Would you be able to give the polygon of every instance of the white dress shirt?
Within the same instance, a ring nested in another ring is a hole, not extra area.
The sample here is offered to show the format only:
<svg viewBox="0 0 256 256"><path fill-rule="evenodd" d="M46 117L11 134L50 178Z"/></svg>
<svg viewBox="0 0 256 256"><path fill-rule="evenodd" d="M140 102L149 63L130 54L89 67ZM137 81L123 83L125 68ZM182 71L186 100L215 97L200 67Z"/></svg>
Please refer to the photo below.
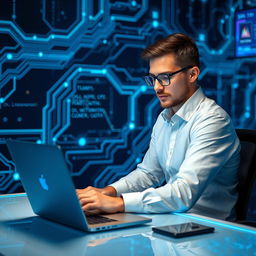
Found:
<svg viewBox="0 0 256 256"><path fill-rule="evenodd" d="M174 115L171 109L166 109L161 112L153 128L149 149L147 151L142 162L138 164L136 169L126 176L118 181L110 185L116 189L118 195L122 195L124 202L126 212L162 213L165 212L190 212L221 219L233 219L235 216L234 208L237 198L237 193L236 189L237 181L237 169L239 164L240 148L240 144L229 116L225 111L212 100L206 97L203 93L200 87L182 106ZM166 184L162 185L164 181Z"/></svg>

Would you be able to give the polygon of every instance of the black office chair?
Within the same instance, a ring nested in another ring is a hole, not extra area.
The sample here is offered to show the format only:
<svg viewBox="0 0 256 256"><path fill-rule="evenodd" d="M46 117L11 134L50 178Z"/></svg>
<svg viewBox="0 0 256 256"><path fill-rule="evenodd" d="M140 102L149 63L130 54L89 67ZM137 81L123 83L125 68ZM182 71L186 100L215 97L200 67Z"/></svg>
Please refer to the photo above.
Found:
<svg viewBox="0 0 256 256"><path fill-rule="evenodd" d="M247 215L249 207L249 203L252 195L253 189L254 184L256 180L256 130L236 129L236 132L239 138L241 143L240 164L238 172L238 181L239 179L238 188L238 192L239 194L237 204L236 203L237 222L243 224L252 226L256 226L256 221L248 219Z"/></svg>

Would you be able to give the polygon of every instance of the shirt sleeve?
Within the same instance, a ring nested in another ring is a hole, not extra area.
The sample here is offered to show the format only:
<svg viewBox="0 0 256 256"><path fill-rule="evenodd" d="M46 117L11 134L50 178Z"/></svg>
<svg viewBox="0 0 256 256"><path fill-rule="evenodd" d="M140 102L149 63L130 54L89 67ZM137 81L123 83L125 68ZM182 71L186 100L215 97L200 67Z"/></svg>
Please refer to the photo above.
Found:
<svg viewBox="0 0 256 256"><path fill-rule="evenodd" d="M191 131L191 141L187 150L185 158L177 174L168 181L166 185L158 188L151 187L141 192L124 193L122 194L124 201L126 212L142 212L149 213L172 212L182 212L186 211L192 207L201 195L207 186L225 164L232 156L237 148L237 138L234 130L229 118L212 113L200 119ZM148 157L151 157L150 152ZM156 167L157 164L153 162ZM160 179L158 174L158 179Z"/></svg>
<svg viewBox="0 0 256 256"><path fill-rule="evenodd" d="M143 191L150 187L154 187L158 186L163 183L164 179L164 174L162 169L157 158L156 147L156 140L155 131L159 121L159 117L153 128L150 141L149 148L146 153L141 163L137 165L137 168L129 174L118 181L114 183L109 185L116 189L118 195L129 192L136 192Z"/></svg>

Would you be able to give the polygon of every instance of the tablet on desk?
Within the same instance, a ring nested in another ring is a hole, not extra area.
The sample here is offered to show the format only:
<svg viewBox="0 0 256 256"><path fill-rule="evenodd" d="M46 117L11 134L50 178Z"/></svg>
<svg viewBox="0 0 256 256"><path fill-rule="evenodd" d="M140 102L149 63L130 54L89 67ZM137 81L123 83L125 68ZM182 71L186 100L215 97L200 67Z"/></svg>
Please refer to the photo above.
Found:
<svg viewBox="0 0 256 256"><path fill-rule="evenodd" d="M168 236L170 237L179 238L196 235L210 233L214 232L214 228L212 227L207 226L192 222L187 222L189 223L186 223L171 225L159 227L153 227L152 229L153 231L162 235Z"/></svg>

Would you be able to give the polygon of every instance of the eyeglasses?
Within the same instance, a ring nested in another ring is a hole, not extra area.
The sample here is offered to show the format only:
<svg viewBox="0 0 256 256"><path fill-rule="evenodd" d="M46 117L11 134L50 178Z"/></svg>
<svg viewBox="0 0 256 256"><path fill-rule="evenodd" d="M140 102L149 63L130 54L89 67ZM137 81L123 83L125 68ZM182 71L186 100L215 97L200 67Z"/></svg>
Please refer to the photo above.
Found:
<svg viewBox="0 0 256 256"><path fill-rule="evenodd" d="M159 80L158 81L162 86L166 86L170 85L170 81L172 77L176 74L184 71L193 67L194 66L188 66L172 73L161 73L156 76L152 74L151 74L144 76L145 81L149 87L154 87L155 83L155 80Z"/></svg>

